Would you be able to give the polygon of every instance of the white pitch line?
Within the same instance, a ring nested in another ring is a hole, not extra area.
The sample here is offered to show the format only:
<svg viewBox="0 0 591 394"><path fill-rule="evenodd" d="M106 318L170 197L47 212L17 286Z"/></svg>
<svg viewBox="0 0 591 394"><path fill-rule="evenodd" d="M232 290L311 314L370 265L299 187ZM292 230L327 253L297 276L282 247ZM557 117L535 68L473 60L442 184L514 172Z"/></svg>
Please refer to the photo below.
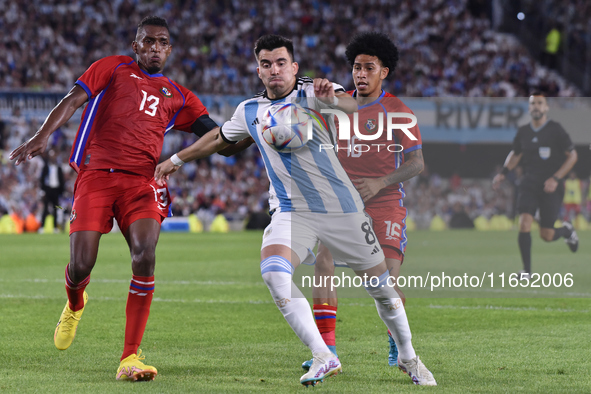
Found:
<svg viewBox="0 0 591 394"><path fill-rule="evenodd" d="M210 299L206 300L202 299L194 299L190 300L180 299L165 299L156 297L151 301L155 302L174 303L195 303L228 304L275 304L270 300L224 300ZM55 297L40 295L31 296L27 295L4 294L0 294L0 299L29 299L52 300L62 300L66 297ZM92 301L116 301L125 302L128 298L110 297L92 297Z"/></svg>
<svg viewBox="0 0 591 394"><path fill-rule="evenodd" d="M512 287L494 289L492 288L461 288L452 287L448 288L437 288L437 290L431 292L434 294L433 298L442 297L441 294L447 291L454 292L468 292L471 290L478 292L490 293L505 294L512 293L524 295L540 296L561 296L565 298L591 298L591 293L567 292L558 292L549 290L545 290L542 287L540 290L530 289L510 288ZM430 298L428 297L419 297L422 298ZM545 297L538 297L543 298Z"/></svg>
<svg viewBox="0 0 591 394"><path fill-rule="evenodd" d="M227 286L265 286L264 282L245 282L223 281L176 281L156 280L156 285L204 285ZM19 282L34 283L64 283L65 279L30 278L6 280L0 278L0 282L13 283ZM130 283L130 280L120 279L97 279L91 278L91 283Z"/></svg>
<svg viewBox="0 0 591 394"><path fill-rule="evenodd" d="M431 304L427 306L412 305L411 308L449 309L458 310L490 310L513 311L548 312L571 313L580 313L587 314L590 310L581 310L558 308L515 307L495 306L496 305L474 306L440 305ZM152 302L175 303L216 304L250 304L254 305L263 304L275 304L270 300L242 300L194 299L190 300L182 299L168 299L155 297ZM62 300L66 297L53 297L42 295L30 296L26 295L4 294L0 294L0 299L29 299L52 300ZM92 301L115 301L124 302L127 298L109 297L93 297ZM374 308L375 304L349 303L341 302L340 305L353 306L370 307Z"/></svg>
<svg viewBox="0 0 591 394"><path fill-rule="evenodd" d="M434 305L432 304L428 306L428 308L437 309L443 309L466 310L491 310L514 311L528 311L541 312L539 311L548 312L577 313L589 313L589 310L579 310L559 308L551 308L521 307L509 307L489 305L481 306L468 306L446 305Z"/></svg>

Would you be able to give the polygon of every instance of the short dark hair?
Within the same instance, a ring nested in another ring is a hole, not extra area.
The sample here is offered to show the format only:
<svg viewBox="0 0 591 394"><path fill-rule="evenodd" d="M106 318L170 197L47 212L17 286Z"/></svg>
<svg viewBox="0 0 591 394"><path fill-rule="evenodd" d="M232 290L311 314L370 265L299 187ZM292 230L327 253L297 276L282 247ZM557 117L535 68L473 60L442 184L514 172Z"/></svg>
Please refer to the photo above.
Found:
<svg viewBox="0 0 591 394"><path fill-rule="evenodd" d="M169 32L169 27L167 22L166 19L156 16L148 16L144 18L143 18L141 22L138 24L138 31L144 27L147 26L158 26L165 27Z"/></svg>
<svg viewBox="0 0 591 394"><path fill-rule="evenodd" d="M272 34L268 34L260 37L255 43L254 50L255 57L258 59L259 54L261 50L267 50L271 51L278 48L285 47L290 55L292 62L294 61L294 52L293 43L290 39L277 35Z"/></svg>
<svg viewBox="0 0 591 394"><path fill-rule="evenodd" d="M371 56L375 56L379 59L383 66L389 68L390 74L395 70L398 60L398 49L391 39L385 34L378 32L364 32L354 36L347 46L345 54L350 65L354 65L355 59L358 55L363 54Z"/></svg>
<svg viewBox="0 0 591 394"><path fill-rule="evenodd" d="M546 94L540 90L535 90L530 93L530 97L533 96L541 96L546 97Z"/></svg>

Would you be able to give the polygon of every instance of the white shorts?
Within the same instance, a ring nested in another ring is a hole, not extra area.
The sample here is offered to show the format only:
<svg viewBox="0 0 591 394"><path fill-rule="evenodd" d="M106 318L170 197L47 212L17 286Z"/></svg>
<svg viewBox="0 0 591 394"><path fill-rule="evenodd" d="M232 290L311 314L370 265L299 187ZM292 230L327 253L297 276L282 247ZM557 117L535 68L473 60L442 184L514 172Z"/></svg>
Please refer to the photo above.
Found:
<svg viewBox="0 0 591 394"><path fill-rule="evenodd" d="M322 214L307 212L302 213L292 212L276 212L272 216L270 225L264 230L262 248L277 244L284 245L292 249L297 255L301 262L305 262L310 256L318 241L322 242L330 251L335 260L346 263L350 268L356 271L362 271L373 267L384 261L384 254L370 223L370 219L363 213L356 213Z"/></svg>

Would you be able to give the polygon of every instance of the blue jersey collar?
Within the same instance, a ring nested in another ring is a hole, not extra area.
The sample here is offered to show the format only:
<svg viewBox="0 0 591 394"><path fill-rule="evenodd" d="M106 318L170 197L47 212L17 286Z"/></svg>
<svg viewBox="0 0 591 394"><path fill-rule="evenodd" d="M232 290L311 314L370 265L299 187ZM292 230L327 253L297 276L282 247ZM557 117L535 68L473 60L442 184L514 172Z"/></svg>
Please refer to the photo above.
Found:
<svg viewBox="0 0 591 394"><path fill-rule="evenodd" d="M365 105L361 106L358 105L358 108L361 109L371 106L380 102L381 100L385 95L385 91L383 90L382 90L380 95L377 99L370 103ZM357 97L357 90L355 90L353 94L353 97Z"/></svg>
<svg viewBox="0 0 591 394"><path fill-rule="evenodd" d="M161 73L155 74L150 74L144 70L138 65L138 67L142 73L143 73L149 77L162 77L165 76Z"/></svg>

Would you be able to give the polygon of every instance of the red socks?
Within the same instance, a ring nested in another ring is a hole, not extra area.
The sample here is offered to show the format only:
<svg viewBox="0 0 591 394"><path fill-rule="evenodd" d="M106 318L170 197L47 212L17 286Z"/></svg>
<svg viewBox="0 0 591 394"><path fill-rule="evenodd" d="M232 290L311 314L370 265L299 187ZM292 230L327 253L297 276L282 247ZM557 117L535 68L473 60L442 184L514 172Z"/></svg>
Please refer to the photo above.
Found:
<svg viewBox="0 0 591 394"><path fill-rule="evenodd" d="M67 264L65 272L65 286L69 303L69 306L72 311L76 311L81 310L84 306L84 301L83 297L84 291L90 280L90 275L81 282L77 284L75 284L71 281L68 270L69 264Z"/></svg>
<svg viewBox="0 0 591 394"><path fill-rule="evenodd" d="M324 304L320 305L314 303L313 308L314 315L316 322L317 326L327 346L335 346L335 335L336 317L337 307Z"/></svg>
<svg viewBox="0 0 591 394"><path fill-rule="evenodd" d="M148 277L137 276L133 275L131 280L126 309L126 317L125 340L124 350L121 359L122 360L132 354L137 354L146 326L149 314L154 291L154 276Z"/></svg>

